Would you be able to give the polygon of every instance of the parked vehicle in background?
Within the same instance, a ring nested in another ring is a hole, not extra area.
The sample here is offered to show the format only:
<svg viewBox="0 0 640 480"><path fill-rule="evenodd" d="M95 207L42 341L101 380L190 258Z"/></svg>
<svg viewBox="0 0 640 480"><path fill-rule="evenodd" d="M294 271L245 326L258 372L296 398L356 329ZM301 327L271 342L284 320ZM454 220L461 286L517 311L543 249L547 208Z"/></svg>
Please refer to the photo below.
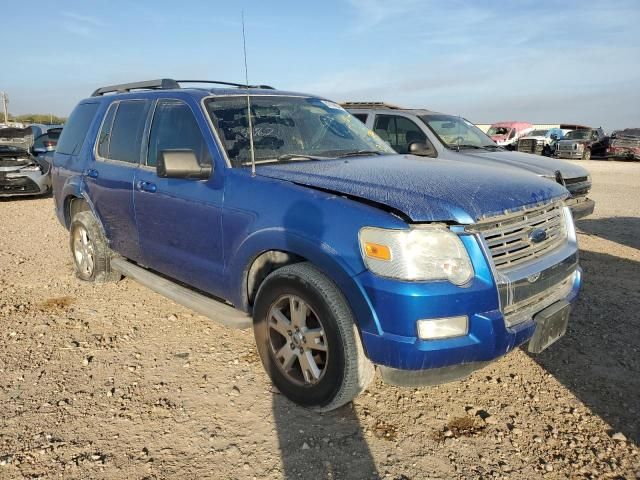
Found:
<svg viewBox="0 0 640 480"><path fill-rule="evenodd" d="M47 152L54 151L59 139L61 133L63 129L62 127L55 127L53 128L49 128L47 132L40 135L35 138L32 148L34 155L38 156L43 155Z"/></svg>
<svg viewBox="0 0 640 480"><path fill-rule="evenodd" d="M505 176L513 169L523 170L559 182L569 190L571 197L565 201L571 208L575 218L581 218L593 213L596 203L587 197L592 185L587 169L553 158L545 158L524 153L508 151L498 146L478 128L463 118L422 109L404 109L400 107L379 102L348 102L343 104L354 116L362 121L379 136L389 143L392 148L399 153L411 153L427 157L431 157L502 168ZM421 150L411 149L413 143L420 144Z"/></svg>
<svg viewBox="0 0 640 480"><path fill-rule="evenodd" d="M33 139L33 130L28 128L0 128L0 196L11 196L34 195L47 193L51 189L50 164L42 159L36 158L32 153Z"/></svg>
<svg viewBox="0 0 640 480"><path fill-rule="evenodd" d="M510 150L514 150L517 148L518 140L522 137L527 135L533 130L533 126L529 123L525 122L520 122L513 121L509 122L500 122L492 124L490 128L488 129L487 134L496 144Z"/></svg>
<svg viewBox="0 0 640 480"><path fill-rule="evenodd" d="M606 154L607 159L622 160L640 160L640 128L629 128L617 131L611 135Z"/></svg>
<svg viewBox="0 0 640 480"><path fill-rule="evenodd" d="M538 353L565 334L571 302L576 298L581 281L574 224L569 209L562 203L568 192L561 185L513 168L506 181L501 181L504 170L471 164L456 166L451 161L399 155L335 102L309 95L278 91L267 87L183 88L173 79L103 87L78 105L67 122L54 155L53 177L57 217L68 230L76 274L85 281L117 280L122 273L228 326L253 327L260 358L278 390L296 403L320 410L334 409L354 398L372 380L376 364L387 382L403 385L427 385L459 379L528 341L529 352Z"/></svg>
<svg viewBox="0 0 640 480"><path fill-rule="evenodd" d="M550 156L555 152L555 145L558 140L562 139L566 132L559 128L552 128L550 129L534 130L519 139L517 146L517 151L525 153L531 153L539 155Z"/></svg>
<svg viewBox="0 0 640 480"><path fill-rule="evenodd" d="M556 154L559 158L588 160L592 158L605 158L608 147L609 139L601 128L592 128L590 129L581 129L570 132L561 140L557 142Z"/></svg>

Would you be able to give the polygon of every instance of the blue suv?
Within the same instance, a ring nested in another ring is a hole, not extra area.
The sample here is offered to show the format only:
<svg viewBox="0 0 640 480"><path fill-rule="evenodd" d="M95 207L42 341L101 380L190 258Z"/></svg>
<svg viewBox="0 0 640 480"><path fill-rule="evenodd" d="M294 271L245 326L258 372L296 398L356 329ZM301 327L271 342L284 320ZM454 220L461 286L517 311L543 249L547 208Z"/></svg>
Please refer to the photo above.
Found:
<svg viewBox="0 0 640 480"><path fill-rule="evenodd" d="M430 385L458 379L528 341L528 350L537 354L565 333L572 301L576 298L581 280L573 218L564 201L569 192L558 183L524 172L514 172L506 179L501 169L470 163L463 168L444 160L396 154L383 140L335 102L305 94L278 91L268 87L222 83L215 88L194 88L183 81L166 79L100 88L76 107L62 133L53 161L52 176L57 217L70 232L70 245L77 277L92 282L117 281L123 274L227 326L253 329L260 357L274 384L293 402L319 410L329 410L349 402L369 384L377 366L385 382L409 386Z"/></svg>

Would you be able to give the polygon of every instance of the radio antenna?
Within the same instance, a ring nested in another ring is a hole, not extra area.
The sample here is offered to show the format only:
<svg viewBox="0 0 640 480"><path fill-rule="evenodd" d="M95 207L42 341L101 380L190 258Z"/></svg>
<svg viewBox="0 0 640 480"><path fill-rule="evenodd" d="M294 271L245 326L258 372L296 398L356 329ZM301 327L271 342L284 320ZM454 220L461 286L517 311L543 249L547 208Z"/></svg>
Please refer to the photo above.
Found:
<svg viewBox="0 0 640 480"><path fill-rule="evenodd" d="M253 125L251 111L251 104L249 91L248 70L247 65L246 42L245 30L244 15L243 9L241 12L242 24L243 46L245 73L245 81L247 92L248 125L248 129L250 146L251 170L251 175L252 177L256 175L255 162L254 137L253 132Z"/></svg>

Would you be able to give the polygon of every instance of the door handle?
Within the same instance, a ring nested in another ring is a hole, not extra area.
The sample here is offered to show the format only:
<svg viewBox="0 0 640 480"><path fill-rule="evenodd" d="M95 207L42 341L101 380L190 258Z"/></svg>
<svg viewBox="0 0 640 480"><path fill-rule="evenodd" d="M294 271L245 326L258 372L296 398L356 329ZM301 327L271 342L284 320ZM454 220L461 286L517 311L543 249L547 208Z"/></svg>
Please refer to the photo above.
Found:
<svg viewBox="0 0 640 480"><path fill-rule="evenodd" d="M144 182L143 185L143 190L150 193L155 193L157 189L156 184L149 182Z"/></svg>
<svg viewBox="0 0 640 480"><path fill-rule="evenodd" d="M85 173L88 177L93 178L98 178L99 174L99 173L97 170L93 169L87 169Z"/></svg>
<svg viewBox="0 0 640 480"><path fill-rule="evenodd" d="M147 192L151 193L155 193L157 189L156 185L154 183L150 182L143 181L139 181L135 183L138 190Z"/></svg>

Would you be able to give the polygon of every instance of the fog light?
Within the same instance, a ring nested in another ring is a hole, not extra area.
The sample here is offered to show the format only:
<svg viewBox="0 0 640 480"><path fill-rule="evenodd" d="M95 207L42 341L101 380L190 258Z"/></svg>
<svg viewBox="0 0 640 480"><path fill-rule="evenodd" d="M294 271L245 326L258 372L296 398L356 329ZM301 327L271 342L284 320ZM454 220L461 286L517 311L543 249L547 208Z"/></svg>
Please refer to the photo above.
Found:
<svg viewBox="0 0 640 480"><path fill-rule="evenodd" d="M418 337L424 340L449 338L466 335L468 332L468 316L456 316L443 318L419 320L417 322Z"/></svg>

